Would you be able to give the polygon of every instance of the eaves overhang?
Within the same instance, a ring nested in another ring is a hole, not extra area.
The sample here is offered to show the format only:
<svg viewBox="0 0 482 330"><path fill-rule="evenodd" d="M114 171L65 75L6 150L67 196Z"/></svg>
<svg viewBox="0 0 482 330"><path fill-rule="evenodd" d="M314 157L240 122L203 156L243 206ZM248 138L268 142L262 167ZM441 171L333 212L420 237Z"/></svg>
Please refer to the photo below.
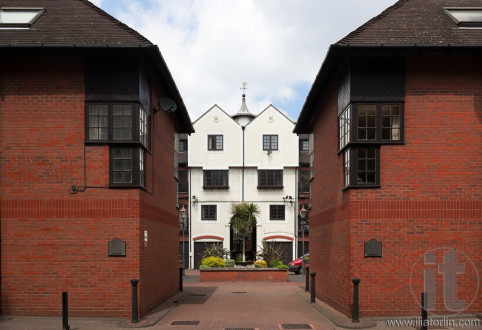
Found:
<svg viewBox="0 0 482 330"><path fill-rule="evenodd" d="M469 45L452 44L451 43L434 45L430 44L353 44L334 44L330 46L326 56L308 94L293 131L296 134L306 134L311 132L316 113L315 114L317 105L324 95L330 83L336 76L339 65L346 55L392 55L390 56L405 54L409 52L425 52L429 51L438 52L467 52L475 55L482 54L482 45L479 44Z"/></svg>
<svg viewBox="0 0 482 330"><path fill-rule="evenodd" d="M177 111L173 113L176 118L177 128L179 133L184 133L189 134L194 133L194 129L186 107L168 67L163 58L159 49L156 45L140 45L136 46L116 45L98 45L76 44L41 44L25 45L5 44L0 46L0 53L4 55L11 53L12 54L31 52L51 52L60 55L70 53L78 55L85 55L93 53L91 52L112 51L114 54L117 51L130 52L134 54L147 55L153 62L158 71L157 77L167 90L167 94L174 100L177 105Z"/></svg>

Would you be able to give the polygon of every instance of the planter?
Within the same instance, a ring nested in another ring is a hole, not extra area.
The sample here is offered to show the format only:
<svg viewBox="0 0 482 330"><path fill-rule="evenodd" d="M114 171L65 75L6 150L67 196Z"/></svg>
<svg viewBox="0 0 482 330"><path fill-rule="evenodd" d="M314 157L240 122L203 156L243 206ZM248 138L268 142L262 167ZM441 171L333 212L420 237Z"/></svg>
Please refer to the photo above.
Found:
<svg viewBox="0 0 482 330"><path fill-rule="evenodd" d="M270 268L234 268L230 269L220 268L213 268L209 269L200 269L200 282L288 282L288 274L287 270L281 270Z"/></svg>

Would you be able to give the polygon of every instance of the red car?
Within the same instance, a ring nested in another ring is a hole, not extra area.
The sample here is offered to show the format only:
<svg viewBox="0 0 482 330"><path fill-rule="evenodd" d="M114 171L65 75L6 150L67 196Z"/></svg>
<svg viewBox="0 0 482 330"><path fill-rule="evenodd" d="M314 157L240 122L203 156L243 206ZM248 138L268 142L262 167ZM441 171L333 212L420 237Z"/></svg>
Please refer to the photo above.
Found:
<svg viewBox="0 0 482 330"><path fill-rule="evenodd" d="M295 272L295 274L300 274L302 269L302 259L301 257L299 258L294 260L288 263L289 269L289 271ZM309 254L306 254L303 256L304 258L309 257Z"/></svg>

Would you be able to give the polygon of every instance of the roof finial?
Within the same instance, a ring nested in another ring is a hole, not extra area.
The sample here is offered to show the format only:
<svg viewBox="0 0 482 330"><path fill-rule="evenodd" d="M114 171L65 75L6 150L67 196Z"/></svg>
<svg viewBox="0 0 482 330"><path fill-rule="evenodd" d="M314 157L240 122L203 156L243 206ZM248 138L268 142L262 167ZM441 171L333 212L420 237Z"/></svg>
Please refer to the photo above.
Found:
<svg viewBox="0 0 482 330"><path fill-rule="evenodd" d="M247 88L248 83L246 82L242 82L242 87L239 89L243 89L243 95L241 96L245 97L245 90L249 88Z"/></svg>

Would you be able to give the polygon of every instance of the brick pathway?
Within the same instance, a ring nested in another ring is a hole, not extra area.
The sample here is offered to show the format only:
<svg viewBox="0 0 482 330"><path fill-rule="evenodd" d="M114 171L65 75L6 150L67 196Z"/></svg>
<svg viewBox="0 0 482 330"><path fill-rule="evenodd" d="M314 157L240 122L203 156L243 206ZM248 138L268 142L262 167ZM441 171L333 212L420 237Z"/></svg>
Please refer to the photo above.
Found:
<svg viewBox="0 0 482 330"><path fill-rule="evenodd" d="M185 285L184 291L191 293L180 304L157 323L152 329L247 329L336 329L332 323L303 300L297 293L305 288L299 283L293 282L281 283L237 283L191 283ZM172 325L189 321L199 321L198 325Z"/></svg>

